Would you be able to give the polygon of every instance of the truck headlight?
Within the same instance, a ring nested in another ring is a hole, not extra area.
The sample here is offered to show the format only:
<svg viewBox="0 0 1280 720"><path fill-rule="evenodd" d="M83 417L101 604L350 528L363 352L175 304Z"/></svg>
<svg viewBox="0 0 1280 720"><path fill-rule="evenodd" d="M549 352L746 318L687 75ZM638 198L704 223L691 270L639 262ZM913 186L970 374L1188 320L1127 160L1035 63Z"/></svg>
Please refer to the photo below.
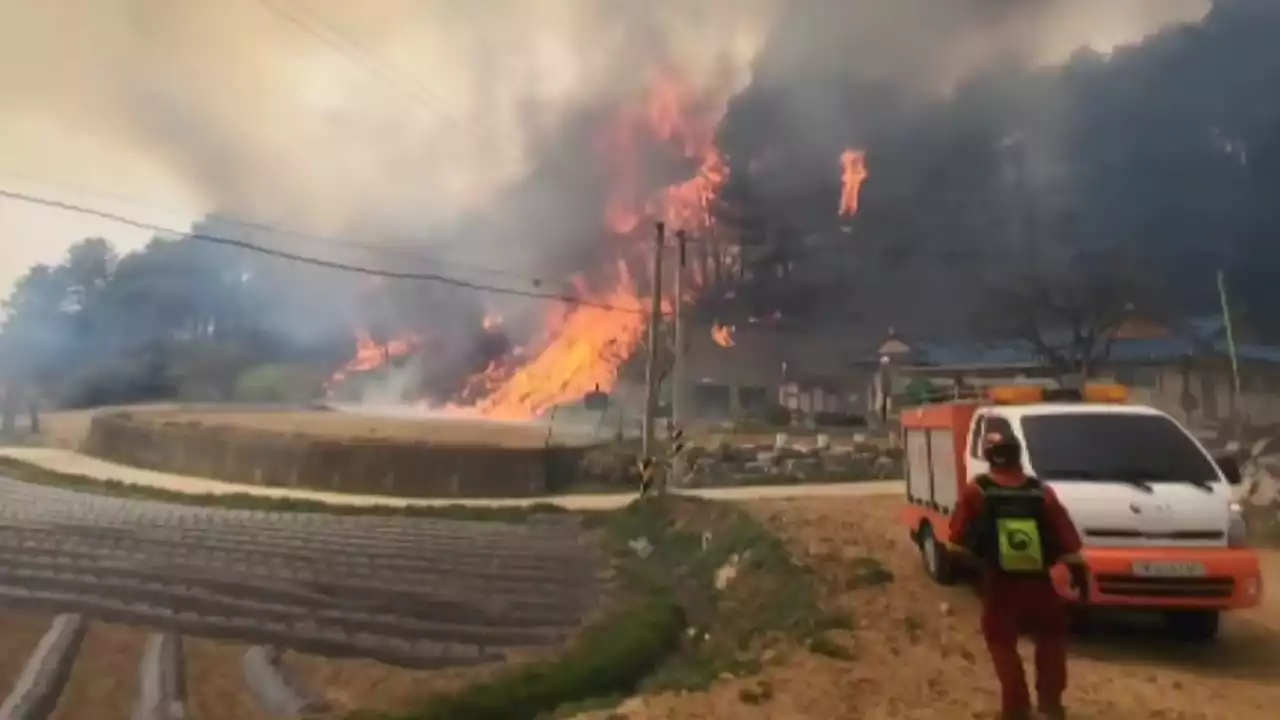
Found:
<svg viewBox="0 0 1280 720"><path fill-rule="evenodd" d="M1229 523L1227 535L1228 546L1232 548L1242 548L1248 546L1248 529L1241 504L1237 502L1231 502L1229 509Z"/></svg>

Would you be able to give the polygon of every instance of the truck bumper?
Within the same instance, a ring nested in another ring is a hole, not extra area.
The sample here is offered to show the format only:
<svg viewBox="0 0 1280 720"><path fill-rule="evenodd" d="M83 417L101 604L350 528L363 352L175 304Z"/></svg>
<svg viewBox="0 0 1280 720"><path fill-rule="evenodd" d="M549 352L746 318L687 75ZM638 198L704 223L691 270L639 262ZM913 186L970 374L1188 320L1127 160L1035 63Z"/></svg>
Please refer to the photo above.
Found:
<svg viewBox="0 0 1280 720"><path fill-rule="evenodd" d="M1250 608L1259 604L1263 594L1263 581L1257 553L1248 549L1206 548L1090 548L1083 553L1090 570L1089 606L1143 609L1182 609L1229 610ZM1175 563L1193 567L1202 572L1151 576L1134 574L1135 563ZM1061 595L1074 601L1074 593L1069 590L1069 576L1065 567L1059 566L1053 570L1054 584Z"/></svg>

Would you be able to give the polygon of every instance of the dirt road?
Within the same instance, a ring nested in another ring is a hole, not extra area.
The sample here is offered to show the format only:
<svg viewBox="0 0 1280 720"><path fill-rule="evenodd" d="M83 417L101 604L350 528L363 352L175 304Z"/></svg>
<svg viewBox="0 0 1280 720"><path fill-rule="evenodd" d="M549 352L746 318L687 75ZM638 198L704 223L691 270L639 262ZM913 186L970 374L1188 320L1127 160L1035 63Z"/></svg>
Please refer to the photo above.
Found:
<svg viewBox="0 0 1280 720"><path fill-rule="evenodd" d="M791 541L797 552L820 572L831 606L850 616L856 629L834 635L854 659L843 661L798 650L770 665L758 679L724 680L707 693L649 699L629 706L633 718L707 718L821 720L843 717L952 720L995 717L996 687L977 625L977 601L969 589L938 589L923 576L915 550L896 520L897 501L892 498L808 499L756 501L750 507ZM1199 649L1159 639L1157 631L1132 628L1103 640L1078 640L1073 652L1068 703L1073 717L1091 720L1206 720L1222 718L1249 720L1275 717L1280 703L1280 600L1273 596L1264 607L1227 620L1218 645ZM859 557L877 557L897 577L891 584L859 588L855 578ZM1270 588L1280 587L1280 554L1265 557Z"/></svg>

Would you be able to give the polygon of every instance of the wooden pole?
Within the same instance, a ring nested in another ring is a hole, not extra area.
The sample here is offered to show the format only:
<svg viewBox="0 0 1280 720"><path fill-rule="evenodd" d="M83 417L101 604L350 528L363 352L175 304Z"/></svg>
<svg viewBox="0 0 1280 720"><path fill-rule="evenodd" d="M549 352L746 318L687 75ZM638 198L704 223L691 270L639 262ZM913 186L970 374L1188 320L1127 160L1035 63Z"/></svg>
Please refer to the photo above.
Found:
<svg viewBox="0 0 1280 720"><path fill-rule="evenodd" d="M659 221L656 226L651 293L652 297L648 333L648 349L646 367L646 391L642 433L642 458L653 459L655 418L658 407L658 379L659 343L662 318L662 262L665 239L665 224Z"/></svg>

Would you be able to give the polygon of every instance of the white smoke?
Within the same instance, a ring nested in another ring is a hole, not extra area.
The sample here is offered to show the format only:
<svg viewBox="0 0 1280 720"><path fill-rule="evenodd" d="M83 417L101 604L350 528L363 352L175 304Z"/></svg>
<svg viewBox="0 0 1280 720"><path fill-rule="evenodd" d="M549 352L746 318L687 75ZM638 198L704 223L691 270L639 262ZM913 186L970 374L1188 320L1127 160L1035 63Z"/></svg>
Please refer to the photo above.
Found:
<svg viewBox="0 0 1280 720"><path fill-rule="evenodd" d="M749 62L768 30L770 1L717 0L693 8L678 0L658 0L638 6L575 0L489 0L479 3L319 0L49 0L0 0L0 110L7 116L32 116L69 134L88 136L118 147L122 155L150 158L202 193L208 204L225 212L281 220L310 231L335 232L371 214L408 227L449 219L485 201L499 188L526 172L539 140L587 102L635 87L658 62L669 63L700 87L746 81Z"/></svg>
<svg viewBox="0 0 1280 720"><path fill-rule="evenodd" d="M379 235L424 237L431 228L485 205L498 190L527 173L546 141L583 108L635 90L657 66L668 66L705 91L729 92L750 80L751 65L787 4L779 0L645 0L482 0L478 2L406 0L0 0L0 181L13 171L50 180L64 199L73 185L138 199L139 204L114 209L155 217L176 206L193 217L212 210L318 233L341 234L355 228ZM827 48L823 61L842 71L945 83L1002 53L1050 61L1083 44L1105 47L1141 36L1168 22L1196 19L1209 0L1075 0L1038 3L971 0L829 0L837 20L803 42ZM90 228L119 229L42 211L9 225L0 287L36 259L49 261ZM9 221L22 212L6 202L0 216ZM796 53L796 62L816 62L813 52ZM527 242L551 244L555 238L531 238ZM91 194L70 197L95 205ZM130 230L131 243L147 234Z"/></svg>

